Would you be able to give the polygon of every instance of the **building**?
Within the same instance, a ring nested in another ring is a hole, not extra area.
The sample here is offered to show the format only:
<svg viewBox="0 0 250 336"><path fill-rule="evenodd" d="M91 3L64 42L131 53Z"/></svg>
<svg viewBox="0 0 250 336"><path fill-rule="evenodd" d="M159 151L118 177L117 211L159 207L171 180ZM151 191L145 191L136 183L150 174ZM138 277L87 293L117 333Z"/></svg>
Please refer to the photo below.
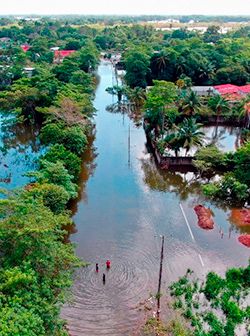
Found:
<svg viewBox="0 0 250 336"><path fill-rule="evenodd" d="M239 86L231 84L221 84L223 85L218 85L214 86L215 92L217 94L219 94L223 96L228 100L232 101L236 101L241 99L250 94L250 84L242 86Z"/></svg>
<svg viewBox="0 0 250 336"><path fill-rule="evenodd" d="M33 74L33 70L34 72L35 68L30 67L27 67L23 68L23 73L25 73L29 79L30 78L31 78Z"/></svg>
<svg viewBox="0 0 250 336"><path fill-rule="evenodd" d="M213 86L193 86L192 85L191 90L199 96L210 96L216 94L216 91Z"/></svg>
<svg viewBox="0 0 250 336"><path fill-rule="evenodd" d="M22 44L24 45L21 45L22 50L25 52L27 52L30 48L31 47L27 44Z"/></svg>
<svg viewBox="0 0 250 336"><path fill-rule="evenodd" d="M77 50L55 50L54 53L54 63L60 63L62 62L64 58L69 56Z"/></svg>

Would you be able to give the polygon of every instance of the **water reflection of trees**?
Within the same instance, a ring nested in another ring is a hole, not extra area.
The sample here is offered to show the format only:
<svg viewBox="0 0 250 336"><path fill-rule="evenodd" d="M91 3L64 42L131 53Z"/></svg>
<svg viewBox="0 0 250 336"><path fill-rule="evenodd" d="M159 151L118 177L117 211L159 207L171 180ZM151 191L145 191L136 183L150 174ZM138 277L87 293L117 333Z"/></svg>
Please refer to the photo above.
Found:
<svg viewBox="0 0 250 336"><path fill-rule="evenodd" d="M126 101L124 102L117 102L113 104L107 106L106 109L108 112L116 114L121 114L125 116L126 115L133 121L135 126L139 128L142 124L142 115L143 117L142 111L141 109L137 109L130 103Z"/></svg>
<svg viewBox="0 0 250 336"><path fill-rule="evenodd" d="M234 148L227 148L226 139L227 141L228 136L234 136L235 138L234 145L235 149L236 149L240 146L241 136L241 130L239 127L225 126L220 126L216 125L218 126L207 126L203 128L204 133L206 134L206 138L205 138L208 144L212 144L217 146L227 151L229 150L233 150ZM211 134L207 134L211 128L212 130Z"/></svg>
<svg viewBox="0 0 250 336"><path fill-rule="evenodd" d="M41 147L40 142L38 138L38 135L40 127L38 124L34 124L18 122L15 118L8 118L1 123L0 133L1 135L1 140L3 147L3 153L12 148L15 148L19 152L24 152L29 146L33 152L39 152Z"/></svg>
<svg viewBox="0 0 250 336"><path fill-rule="evenodd" d="M179 196L181 200L186 200L190 194L194 194L200 198L200 186L201 182L198 176L194 172L182 171L184 172L179 172L167 170L168 171L158 169L152 157L149 159L141 159L142 169L144 173L144 182L153 190L164 192L174 192Z"/></svg>
<svg viewBox="0 0 250 336"><path fill-rule="evenodd" d="M70 211L71 209L73 215L77 212L79 203L82 199L85 203L87 200L86 185L89 179L93 174L97 165L95 160L97 156L96 147L94 146L95 134L94 129L91 134L88 137L88 144L87 148L82 157L82 166L81 173L79 179L78 184L80 188L79 189L78 197L74 200L72 200L70 206Z"/></svg>

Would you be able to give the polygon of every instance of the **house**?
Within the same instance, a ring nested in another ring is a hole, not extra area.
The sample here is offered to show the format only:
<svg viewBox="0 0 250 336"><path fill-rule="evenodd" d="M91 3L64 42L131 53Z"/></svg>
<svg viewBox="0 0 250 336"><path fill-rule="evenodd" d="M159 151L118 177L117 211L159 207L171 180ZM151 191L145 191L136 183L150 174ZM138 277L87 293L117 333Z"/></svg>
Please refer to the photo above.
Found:
<svg viewBox="0 0 250 336"><path fill-rule="evenodd" d="M64 58L69 56L77 50L55 50L54 53L54 63L58 63L62 62Z"/></svg>
<svg viewBox="0 0 250 336"><path fill-rule="evenodd" d="M215 92L223 96L228 100L233 102L239 100L250 94L250 84L242 86L239 86L231 84L221 84L223 85L218 85L214 86Z"/></svg>
<svg viewBox="0 0 250 336"><path fill-rule="evenodd" d="M239 90L242 95L246 95L250 94L250 84L246 85L239 87Z"/></svg>
<svg viewBox="0 0 250 336"><path fill-rule="evenodd" d="M216 91L213 86L193 86L192 85L191 90L199 96L210 96L216 94Z"/></svg>
<svg viewBox="0 0 250 336"><path fill-rule="evenodd" d="M31 47L27 44L22 44L24 45L21 45L22 50L25 52L27 52L30 48Z"/></svg>
<svg viewBox="0 0 250 336"><path fill-rule="evenodd" d="M23 68L23 73L25 73L29 79L30 78L31 78L33 74L33 70L34 72L35 68L30 67L27 67Z"/></svg>

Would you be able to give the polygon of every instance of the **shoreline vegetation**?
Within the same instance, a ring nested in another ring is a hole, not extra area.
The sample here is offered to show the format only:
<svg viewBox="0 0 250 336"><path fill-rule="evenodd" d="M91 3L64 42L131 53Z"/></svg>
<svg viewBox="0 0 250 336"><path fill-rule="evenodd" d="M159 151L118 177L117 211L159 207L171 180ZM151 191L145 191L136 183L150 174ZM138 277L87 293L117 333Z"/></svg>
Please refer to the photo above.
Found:
<svg viewBox="0 0 250 336"><path fill-rule="evenodd" d="M95 71L99 57L99 52L91 41L86 41L83 47L70 58L59 64L54 64L44 61L38 63L32 77L23 76L13 81L12 85L5 88L0 94L1 105L6 110L15 110L20 119L31 123L38 122L42 124L39 136L41 143L47 146L45 154L40 157L37 171L28 173L32 181L22 189L11 191L0 190L6 197L0 201L1 214L0 223L1 270L0 275L0 311L1 315L0 330L0 335L20 335L24 336L47 335L67 335L64 322L60 317L60 309L68 296L68 291L72 284L75 267L86 265L76 257L73 244L69 242L65 243L66 227L73 225L70 212L67 208L69 201L76 198L78 193L78 181L82 164L82 154L88 145L87 136L93 132L93 128L91 120L94 110L92 103L95 87Z"/></svg>
<svg viewBox="0 0 250 336"><path fill-rule="evenodd" d="M120 52L123 58L118 61L126 69L125 79L128 87L125 94L133 105L133 114L146 110L147 133L155 142L161 156L170 147L178 155L181 146L188 153L193 145L201 147L203 134L200 129L200 122L212 116L218 122L223 116L232 122L236 118L246 122L245 105L250 102L241 101L231 108L226 101L217 97L208 99L205 105L189 90L192 85L210 85L228 82L238 85L244 85L250 81L249 58L250 28L245 26L222 35L218 26L213 25L203 34L182 28L172 31L158 31L151 25L141 25L136 18L111 19L107 25L107 18L84 19L67 17L52 19L48 17L37 21L16 20L5 18L0 19L0 99L1 109L16 112L20 120L42 123L40 134L41 142L47 146L47 152L40 158L38 170L30 173L31 183L21 189L8 192L1 190L7 196L0 201L0 263L0 334L6 336L67 335L65 323L60 317L60 308L67 298L67 291L72 284L74 268L84 265L75 255L72 243L65 243L66 225L73 225L67 205L69 201L77 197L82 154L88 145L87 136L93 131L91 120L94 110L92 103L96 82L95 71L99 61L100 52ZM222 197L230 201L242 203L249 200L250 173L249 166L250 153L249 130L245 127L243 140L244 144L234 153L223 154L215 147L198 148L195 167L201 174L210 175L220 170L225 173L220 181L204 187L204 193L210 198ZM225 280L213 273L208 274L205 286L199 288L203 293L209 284L211 288L225 289L221 296L221 302L214 302L230 318L225 326L210 313L203 320L211 326L211 333L197 330L197 336L213 335L232 336L233 319L241 323L249 312L249 307L244 310L234 302L240 300L239 289L248 288L249 268L228 270ZM189 309L197 286L186 277L171 287L176 297L180 289L186 303L177 300L176 307L188 305L184 316L191 319L195 328L201 324ZM189 335L176 319L167 329L162 325L160 331L167 335ZM72 51L71 55L55 61L55 51ZM232 297L236 300L228 307L226 300ZM122 98L123 93L117 88L115 94ZM159 328L158 324L151 320L152 327ZM146 86L153 86L147 93ZM129 25L119 25L120 21Z"/></svg>

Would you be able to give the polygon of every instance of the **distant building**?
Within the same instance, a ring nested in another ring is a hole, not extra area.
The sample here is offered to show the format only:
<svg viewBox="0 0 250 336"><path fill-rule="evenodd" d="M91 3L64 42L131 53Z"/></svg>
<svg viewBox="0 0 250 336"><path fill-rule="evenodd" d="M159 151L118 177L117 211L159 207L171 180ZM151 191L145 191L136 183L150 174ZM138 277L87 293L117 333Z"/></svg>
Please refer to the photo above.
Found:
<svg viewBox="0 0 250 336"><path fill-rule="evenodd" d="M29 79L30 78L31 78L33 74L33 70L34 72L35 68L30 67L27 67L23 68L23 73L25 73Z"/></svg>
<svg viewBox="0 0 250 336"><path fill-rule="evenodd" d="M51 47L50 50L52 51L56 51L60 49L60 47Z"/></svg>
<svg viewBox="0 0 250 336"><path fill-rule="evenodd" d="M11 41L12 40L8 37L1 37L0 40L1 43L6 43Z"/></svg>
<svg viewBox="0 0 250 336"><path fill-rule="evenodd" d="M21 45L22 50L25 52L27 52L30 48L31 46L27 44L22 44L24 45Z"/></svg>
<svg viewBox="0 0 250 336"><path fill-rule="evenodd" d="M54 53L54 63L60 63L62 62L64 58L69 56L77 50L55 50Z"/></svg>

